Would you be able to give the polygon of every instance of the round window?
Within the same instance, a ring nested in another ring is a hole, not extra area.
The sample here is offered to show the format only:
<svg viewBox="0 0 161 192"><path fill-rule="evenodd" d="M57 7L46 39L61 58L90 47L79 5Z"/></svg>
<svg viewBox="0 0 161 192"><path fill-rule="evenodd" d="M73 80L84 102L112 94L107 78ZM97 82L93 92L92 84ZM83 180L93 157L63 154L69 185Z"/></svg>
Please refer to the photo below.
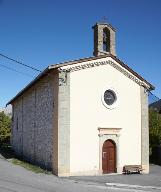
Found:
<svg viewBox="0 0 161 192"><path fill-rule="evenodd" d="M107 87L103 90L102 95L102 102L105 107L109 109L114 109L118 104L118 92L112 88L108 87L107 89Z"/></svg>
<svg viewBox="0 0 161 192"><path fill-rule="evenodd" d="M114 105L114 103L116 100L116 94L111 90L106 90L104 93L104 100L107 105L111 106L113 103Z"/></svg>

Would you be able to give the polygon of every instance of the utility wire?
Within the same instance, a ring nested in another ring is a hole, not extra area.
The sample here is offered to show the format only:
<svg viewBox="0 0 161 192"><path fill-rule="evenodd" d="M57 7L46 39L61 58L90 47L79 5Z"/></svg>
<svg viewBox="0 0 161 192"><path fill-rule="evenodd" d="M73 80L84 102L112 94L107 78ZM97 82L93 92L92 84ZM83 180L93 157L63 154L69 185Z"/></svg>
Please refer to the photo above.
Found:
<svg viewBox="0 0 161 192"><path fill-rule="evenodd" d="M0 53L0 56L12 61L24 66L33 70L37 71L38 72L43 72L41 70L37 69L34 67L23 63L19 61L5 55ZM14 71L21 74L32 77L34 77L26 73L18 71L16 69L9 67L8 67L2 64L0 64L0 66L9 70ZM160 100L160 98L156 96L151 92L149 92L149 96L152 96L154 100L155 97L155 100Z"/></svg>
<svg viewBox="0 0 161 192"><path fill-rule="evenodd" d="M150 91L149 94L150 95L154 97L159 100L161 99L159 97L155 95Z"/></svg>
<svg viewBox="0 0 161 192"><path fill-rule="evenodd" d="M38 72L43 72L41 70L37 69L34 67L28 65L16 60L5 55L0 53L0 57L1 56L7 59L15 62L19 64L29 68Z"/></svg>
<svg viewBox="0 0 161 192"><path fill-rule="evenodd" d="M159 101L161 99L152 93L153 92L148 92L148 96L149 104L151 104Z"/></svg>
<svg viewBox="0 0 161 192"><path fill-rule="evenodd" d="M33 76L28 74L17 70L13 68L5 66L6 65L0 64L0 66L7 69L21 74L26 76L33 77L35 76Z"/></svg>

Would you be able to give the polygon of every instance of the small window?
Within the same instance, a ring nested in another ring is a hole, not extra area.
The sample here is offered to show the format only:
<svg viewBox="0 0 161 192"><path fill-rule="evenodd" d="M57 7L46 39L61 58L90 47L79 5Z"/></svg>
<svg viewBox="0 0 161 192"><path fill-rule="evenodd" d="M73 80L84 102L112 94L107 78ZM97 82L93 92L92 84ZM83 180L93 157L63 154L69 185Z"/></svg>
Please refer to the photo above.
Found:
<svg viewBox="0 0 161 192"><path fill-rule="evenodd" d="M103 51L107 51L107 34L104 30L103 33Z"/></svg>
<svg viewBox="0 0 161 192"><path fill-rule="evenodd" d="M107 51L107 46L105 42L103 42L103 51Z"/></svg>
<svg viewBox="0 0 161 192"><path fill-rule="evenodd" d="M110 52L110 31L106 28L104 28L103 31L103 51L108 52Z"/></svg>
<svg viewBox="0 0 161 192"><path fill-rule="evenodd" d="M16 129L18 130L19 129L18 124L18 118L17 116L16 123Z"/></svg>

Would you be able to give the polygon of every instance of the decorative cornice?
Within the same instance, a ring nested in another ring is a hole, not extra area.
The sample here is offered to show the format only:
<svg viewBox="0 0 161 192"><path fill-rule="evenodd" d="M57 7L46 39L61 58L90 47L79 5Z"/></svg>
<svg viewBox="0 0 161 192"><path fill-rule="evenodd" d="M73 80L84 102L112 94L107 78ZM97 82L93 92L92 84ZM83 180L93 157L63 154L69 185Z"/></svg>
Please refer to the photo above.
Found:
<svg viewBox="0 0 161 192"><path fill-rule="evenodd" d="M104 135L116 135L118 138L120 135L120 131L123 129L121 128L98 128L99 133L98 136L100 137Z"/></svg>
<svg viewBox="0 0 161 192"><path fill-rule="evenodd" d="M103 128L99 127L98 129L99 131L102 130L100 131L105 130L112 130L119 131L123 128L118 128L112 127L114 128L109 127L111 128L108 127L104 128L106 127Z"/></svg>
<svg viewBox="0 0 161 192"><path fill-rule="evenodd" d="M105 65L109 65L113 67L119 71L127 77L133 81L141 86L147 87L147 86L144 82L140 80L136 77L126 70L124 69L116 63L110 60L106 61L102 61L90 63L85 64L81 65L73 66L74 67L69 67L65 69L59 68L59 71L68 72L73 72L85 69L101 66Z"/></svg>

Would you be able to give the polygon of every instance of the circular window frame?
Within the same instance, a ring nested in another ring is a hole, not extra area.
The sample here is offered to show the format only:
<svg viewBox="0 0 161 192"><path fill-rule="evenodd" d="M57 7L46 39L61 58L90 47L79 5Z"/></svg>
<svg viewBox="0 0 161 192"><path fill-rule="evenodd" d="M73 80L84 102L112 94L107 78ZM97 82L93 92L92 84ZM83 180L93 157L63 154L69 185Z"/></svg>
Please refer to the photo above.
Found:
<svg viewBox="0 0 161 192"><path fill-rule="evenodd" d="M118 103L118 93L114 88L110 87L105 87L102 92L102 94L101 99L104 106L109 109L113 109L117 107ZM107 92L107 90L111 91L114 95L115 96L115 100L113 104L112 105L108 105L105 101L104 98L104 94L106 90Z"/></svg>

